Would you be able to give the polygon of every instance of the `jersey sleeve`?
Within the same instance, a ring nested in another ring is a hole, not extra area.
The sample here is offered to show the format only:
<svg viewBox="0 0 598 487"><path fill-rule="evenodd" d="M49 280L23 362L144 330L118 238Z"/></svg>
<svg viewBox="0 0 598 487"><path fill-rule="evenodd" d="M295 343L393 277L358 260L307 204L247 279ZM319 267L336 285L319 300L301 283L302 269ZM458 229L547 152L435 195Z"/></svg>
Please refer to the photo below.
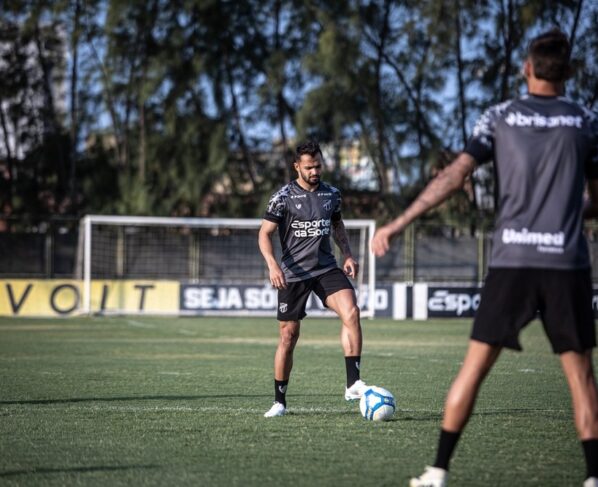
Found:
<svg viewBox="0 0 598 487"><path fill-rule="evenodd" d="M492 106L483 113L477 121L474 127L472 135L466 145L464 151L472 156L479 165L492 159L494 154L494 138L497 121L501 118L506 109L512 103L510 101L504 103Z"/></svg>
<svg viewBox="0 0 598 487"><path fill-rule="evenodd" d="M286 213L287 209L286 201L287 199L287 194L281 190L274 194L270 199L263 217L264 219L278 224L282 222Z"/></svg>
<svg viewBox="0 0 598 487"><path fill-rule="evenodd" d="M591 143L590 153L586 161L585 168L585 174L588 179L598 179L598 114L589 110L585 113L589 116L590 136Z"/></svg>

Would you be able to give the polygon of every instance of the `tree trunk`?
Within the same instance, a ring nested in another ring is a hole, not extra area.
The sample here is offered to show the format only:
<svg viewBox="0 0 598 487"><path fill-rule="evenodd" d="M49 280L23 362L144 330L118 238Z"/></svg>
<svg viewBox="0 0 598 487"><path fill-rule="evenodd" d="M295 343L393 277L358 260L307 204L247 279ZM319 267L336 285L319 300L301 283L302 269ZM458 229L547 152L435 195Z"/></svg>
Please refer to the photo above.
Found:
<svg viewBox="0 0 598 487"><path fill-rule="evenodd" d="M144 101L140 98L139 107L139 136L138 175L140 183L145 183L146 173L146 161L147 157L146 152L146 134L145 105Z"/></svg>
<svg viewBox="0 0 598 487"><path fill-rule="evenodd" d="M460 0L455 0L455 26L456 30L455 34L457 67L458 89L459 96L460 118L462 145L464 147L467 141L466 122L467 118L464 81L463 80L463 74L464 66L462 57L461 42L461 25L460 10L461 12Z"/></svg>
<svg viewBox="0 0 598 487"><path fill-rule="evenodd" d="M291 178L290 162L288 159L289 150L285 126L285 102L282 87L278 87L280 88L276 94L276 98L278 121L279 129L281 138L283 166L283 176L285 181L289 181ZM276 53L280 48L281 50L280 19L282 4L281 0L276 0L274 5L275 19L274 42L274 49Z"/></svg>
<svg viewBox="0 0 598 487"><path fill-rule="evenodd" d="M514 24L513 17L514 14L512 0L507 0L507 10L505 15L504 9L503 0L500 3L503 20L502 32L503 44L505 50L504 67L504 72L502 73L501 86L501 101L504 101L511 97L509 85L510 74L512 65L513 37Z"/></svg>
<svg viewBox="0 0 598 487"><path fill-rule="evenodd" d="M51 148L55 149L58 169L57 171L59 180L58 184L59 192L63 192L67 186L66 165L62 145L58 138L59 132L59 125L56 113L53 93L52 92L52 69L45 55L42 43L42 34L37 23L34 29L34 39L37 49L37 56L42 75L42 87L44 98L44 109L42 110L43 124L43 136L44 144L51 144ZM51 167L53 161L47 160L45 164L47 167ZM46 155L43 159L47 159Z"/></svg>
<svg viewBox="0 0 598 487"><path fill-rule="evenodd" d="M0 201L0 215L4 213L4 209L5 205L8 205L9 212L13 207L14 187L14 163L11 149L7 122L2 103L2 99L0 99L0 123L2 130L8 166L8 189L5 197L3 201Z"/></svg>
<svg viewBox="0 0 598 487"><path fill-rule="evenodd" d="M70 116L71 120L70 135L70 158L69 162L70 166L69 175L69 191L72 211L76 214L77 200L76 175L76 168L78 157L79 119L78 114L78 58L79 36L81 8L80 0L75 0L74 11L72 43L71 54L72 58L71 73L71 86L70 93L71 103Z"/></svg>
<svg viewBox="0 0 598 487"><path fill-rule="evenodd" d="M571 32L569 42L570 40L570 46L571 52L573 51L573 47L574 47L579 20L583 5L583 0L579 0L575 14L574 21Z"/></svg>
<svg viewBox="0 0 598 487"><path fill-rule="evenodd" d="M389 194L389 181L387 171L387 163L384 150L386 143L384 135L384 129L385 125L383 117L382 100L381 73L387 37L389 32L390 0L385 0L384 5L384 15L382 28L380 34L380 41L378 45L376 63L376 82L374 96L374 108L376 131L378 164L376 164L379 173L378 175L380 187L380 192L384 195Z"/></svg>
<svg viewBox="0 0 598 487"><path fill-rule="evenodd" d="M236 94L234 88L234 80L231 66L229 60L226 58L225 63L229 92L231 98L233 121L236 132L240 150L246 167L247 173L250 179L254 190L258 189L258 184L256 176L254 173L254 166L252 157L246 142L242 126L240 113Z"/></svg>
<svg viewBox="0 0 598 487"><path fill-rule="evenodd" d="M94 56L100 69L103 83L102 96L110 117L114 134L116 158L119 164L123 164L123 152L121 132L122 132L121 123L116 108L116 103L112 92L111 81L104 64L93 42L89 42Z"/></svg>

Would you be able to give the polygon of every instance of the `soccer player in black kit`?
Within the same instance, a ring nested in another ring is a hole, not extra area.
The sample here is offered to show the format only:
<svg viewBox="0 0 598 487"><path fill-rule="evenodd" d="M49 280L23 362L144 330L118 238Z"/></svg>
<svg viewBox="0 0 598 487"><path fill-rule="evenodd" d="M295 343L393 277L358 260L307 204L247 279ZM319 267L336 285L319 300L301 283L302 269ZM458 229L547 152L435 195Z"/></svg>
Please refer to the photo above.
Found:
<svg viewBox="0 0 598 487"><path fill-rule="evenodd" d="M570 46L566 35L555 29L532 39L522 70L527 80L528 95L490 107L480 118L464 151L428 185L404 213L378 230L372 241L372 251L379 257L387 252L391 240L416 218L445 200L462 186L477 165L493 159L497 185L497 208L490 263L464 362L447 395L435 462L420 476L409 481L412 487L443 487L447 485L449 462L459 438L472 412L480 386L504 347L521 351L518 337L520 332L538 313L554 353L558 354L571 392L576 427L586 461L585 487L598 487L598 396L592 361L592 351L596 344L589 251L583 232L582 218L598 216L598 122L596 114L564 97L564 83L570 75ZM584 185L590 197L584 202Z"/></svg>
<svg viewBox="0 0 598 487"><path fill-rule="evenodd" d="M274 376L275 396L273 406L265 413L264 417L276 417L286 414L286 393L293 362L293 351L299 337L301 320L306 316L305 307L312 290L326 306L336 312L341 320L341 343L345 357L347 381L345 392L345 400L358 400L367 387L360 377L360 366L362 343L360 312L353 287L347 277L356 278L359 264L353 258L341 213L341 195L339 190L321 181L323 157L318 142L308 141L297 147L294 165L298 177L282 188L270 198L259 233L259 247L268 267L270 282L278 291L279 341L274 360ZM275 259L271 237L278 230L283 255L280 263ZM344 257L342 269L337 266L330 241L331 235Z"/></svg>

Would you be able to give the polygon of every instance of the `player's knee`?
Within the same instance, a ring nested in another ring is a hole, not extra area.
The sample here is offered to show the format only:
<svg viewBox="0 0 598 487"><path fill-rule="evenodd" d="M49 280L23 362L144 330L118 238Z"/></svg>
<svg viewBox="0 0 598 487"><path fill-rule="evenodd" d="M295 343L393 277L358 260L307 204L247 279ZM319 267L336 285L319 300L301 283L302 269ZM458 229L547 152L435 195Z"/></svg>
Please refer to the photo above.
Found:
<svg viewBox="0 0 598 487"><path fill-rule="evenodd" d="M360 309L356 304L352 304L352 305L346 308L343 313L342 318L343 322L349 325L358 325L360 318Z"/></svg>
<svg viewBox="0 0 598 487"><path fill-rule="evenodd" d="M288 349L293 349L298 341L300 335L299 330L295 329L288 329L286 330L282 330L280 336L280 344L283 348Z"/></svg>
<svg viewBox="0 0 598 487"><path fill-rule="evenodd" d="M598 434L598 411L594 408L589 408L585 410L577 410L575 416L577 421L575 421L578 434L581 439L596 438Z"/></svg>

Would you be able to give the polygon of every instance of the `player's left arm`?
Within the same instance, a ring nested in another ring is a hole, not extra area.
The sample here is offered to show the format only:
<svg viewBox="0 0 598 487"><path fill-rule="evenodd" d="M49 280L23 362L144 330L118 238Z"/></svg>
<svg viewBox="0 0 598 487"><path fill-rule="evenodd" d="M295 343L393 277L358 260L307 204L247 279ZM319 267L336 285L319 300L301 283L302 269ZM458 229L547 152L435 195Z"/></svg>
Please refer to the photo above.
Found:
<svg viewBox="0 0 598 487"><path fill-rule="evenodd" d="M354 279L357 275L359 270L359 263L353 258L347 233L342 218L338 218L337 220L332 219L332 235L335 242L341 251L344 258L343 268L344 272L350 277Z"/></svg>

